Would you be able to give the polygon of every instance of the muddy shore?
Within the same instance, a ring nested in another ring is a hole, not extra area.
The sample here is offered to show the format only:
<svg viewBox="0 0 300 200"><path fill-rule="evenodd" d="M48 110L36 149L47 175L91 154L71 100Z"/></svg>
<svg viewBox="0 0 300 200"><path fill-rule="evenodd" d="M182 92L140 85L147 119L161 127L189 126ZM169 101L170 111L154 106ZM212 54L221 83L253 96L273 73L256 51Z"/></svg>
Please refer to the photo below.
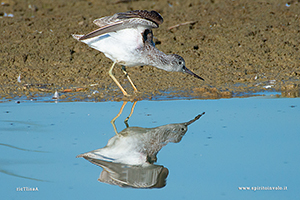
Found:
<svg viewBox="0 0 300 200"><path fill-rule="evenodd" d="M55 0L50 1L42 0L23 1L19 0L2 0L0 7L0 30L1 34L0 57L0 99L10 99L23 96L30 98L53 95L56 90L62 99L89 99L98 101L109 100L124 100L123 94L107 74L112 62L101 53L73 39L71 34L76 33L82 34L87 33L98 27L91 22L98 18L120 12L140 9L155 10L163 16L164 22L159 29L153 29L156 47L166 53L175 53L181 55L185 60L188 68L205 79L205 81L198 80L191 76L180 73L171 73L149 66L127 68L128 73L140 92L133 95L133 90L123 73L120 66L115 67L114 72L116 77L132 97L124 99L132 100L181 97L196 98L228 98L243 94L247 94L260 91L276 91L281 92L282 96L293 97L299 97L300 83L300 2L296 0L288 1L277 0L265 1L242 0L230 1L213 0L201 1L192 0L184 1L123 1L113 0L95 1L77 0L73 1ZM174 28L168 29L174 25L179 25Z"/></svg>

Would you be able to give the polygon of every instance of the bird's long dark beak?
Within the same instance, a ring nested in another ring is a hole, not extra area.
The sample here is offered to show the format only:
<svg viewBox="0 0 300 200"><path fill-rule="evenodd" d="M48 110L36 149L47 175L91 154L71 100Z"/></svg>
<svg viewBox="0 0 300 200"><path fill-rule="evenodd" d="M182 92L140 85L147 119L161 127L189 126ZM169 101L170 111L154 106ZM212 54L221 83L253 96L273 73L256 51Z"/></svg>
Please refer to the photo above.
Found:
<svg viewBox="0 0 300 200"><path fill-rule="evenodd" d="M190 70L184 66L184 68L183 68L185 73L187 73L195 77L204 81L205 80L201 77L197 75Z"/></svg>

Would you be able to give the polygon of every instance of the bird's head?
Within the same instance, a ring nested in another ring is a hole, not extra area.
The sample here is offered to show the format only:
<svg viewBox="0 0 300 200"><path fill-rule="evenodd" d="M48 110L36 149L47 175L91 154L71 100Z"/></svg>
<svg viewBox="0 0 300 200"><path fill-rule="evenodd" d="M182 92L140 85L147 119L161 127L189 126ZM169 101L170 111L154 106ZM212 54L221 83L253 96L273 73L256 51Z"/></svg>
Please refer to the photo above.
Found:
<svg viewBox="0 0 300 200"><path fill-rule="evenodd" d="M170 64L172 67L173 71L175 71L187 73L195 77L204 81L205 80L201 77L197 75L190 70L185 66L185 62L183 58L180 56L176 54L170 54L169 56L171 61Z"/></svg>

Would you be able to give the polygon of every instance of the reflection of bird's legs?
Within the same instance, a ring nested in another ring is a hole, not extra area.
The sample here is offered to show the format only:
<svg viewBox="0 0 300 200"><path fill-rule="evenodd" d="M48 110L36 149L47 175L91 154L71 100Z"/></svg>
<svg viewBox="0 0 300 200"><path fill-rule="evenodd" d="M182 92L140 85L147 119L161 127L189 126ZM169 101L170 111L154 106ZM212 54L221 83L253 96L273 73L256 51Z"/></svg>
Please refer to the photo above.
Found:
<svg viewBox="0 0 300 200"><path fill-rule="evenodd" d="M135 92L139 92L138 91L136 87L133 83L126 70L125 66L122 66L122 70L124 73L126 77L129 81L133 88Z"/></svg>
<svg viewBox="0 0 300 200"><path fill-rule="evenodd" d="M115 121L122 113L124 108L127 103L127 101L124 101L121 108L120 109L120 110L116 117L115 117L111 120L111 124L113 125L114 130L116 134L116 135L120 136L117 131L117 129L115 125Z"/></svg>
<svg viewBox="0 0 300 200"><path fill-rule="evenodd" d="M131 111L129 115L124 121L125 124L127 128L129 127L128 122L129 119L133 113L135 106L137 102L138 101L135 101L132 106Z"/></svg>
<svg viewBox="0 0 300 200"><path fill-rule="evenodd" d="M109 71L109 74L110 76L121 90L123 92L124 96L129 96L122 86L121 85L117 80L112 73L112 71L114 67L117 62L118 61L114 61L114 62L111 67Z"/></svg>

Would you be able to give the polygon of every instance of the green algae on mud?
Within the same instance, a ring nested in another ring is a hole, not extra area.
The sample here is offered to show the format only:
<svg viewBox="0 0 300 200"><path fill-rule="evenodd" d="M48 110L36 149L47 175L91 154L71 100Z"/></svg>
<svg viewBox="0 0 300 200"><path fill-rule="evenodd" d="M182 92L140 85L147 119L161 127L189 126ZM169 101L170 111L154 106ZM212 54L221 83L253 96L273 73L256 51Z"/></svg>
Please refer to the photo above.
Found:
<svg viewBox="0 0 300 200"><path fill-rule="evenodd" d="M295 97L299 96L300 76L300 55L299 51L300 39L299 17L300 13L300 3L293 1L287 7L285 2L278 0L268 2L250 1L197 1L193 0L172 2L164 0L160 1L71 1L54 0L50 3L44 0L27 2L14 0L5 0L0 7L0 29L2 36L0 55L0 98L12 98L20 96L41 96L74 88L84 88L79 91L64 92L65 97L80 98L94 98L98 100L118 100L123 99L122 93L107 74L112 62L101 53L73 39L71 33L86 33L98 28L92 23L94 19L120 12L139 9L156 10L164 17L164 22L159 29L154 29L155 42L158 49L167 53L175 53L180 55L185 59L187 67L204 78L204 82L186 74L166 72L149 66L127 68L127 70L140 92L139 94L133 95L135 99L148 99L164 96L171 98L175 96L191 96L195 98L217 98L230 97L240 93L246 93L267 90L276 90L287 96ZM114 72L116 77L131 95L133 91L123 74L120 67L116 66ZM178 24L182 25L169 30L168 28ZM11 13L14 17L8 17L3 13ZM17 82L19 74L21 82ZM182 24L190 21L194 23Z"/></svg>

